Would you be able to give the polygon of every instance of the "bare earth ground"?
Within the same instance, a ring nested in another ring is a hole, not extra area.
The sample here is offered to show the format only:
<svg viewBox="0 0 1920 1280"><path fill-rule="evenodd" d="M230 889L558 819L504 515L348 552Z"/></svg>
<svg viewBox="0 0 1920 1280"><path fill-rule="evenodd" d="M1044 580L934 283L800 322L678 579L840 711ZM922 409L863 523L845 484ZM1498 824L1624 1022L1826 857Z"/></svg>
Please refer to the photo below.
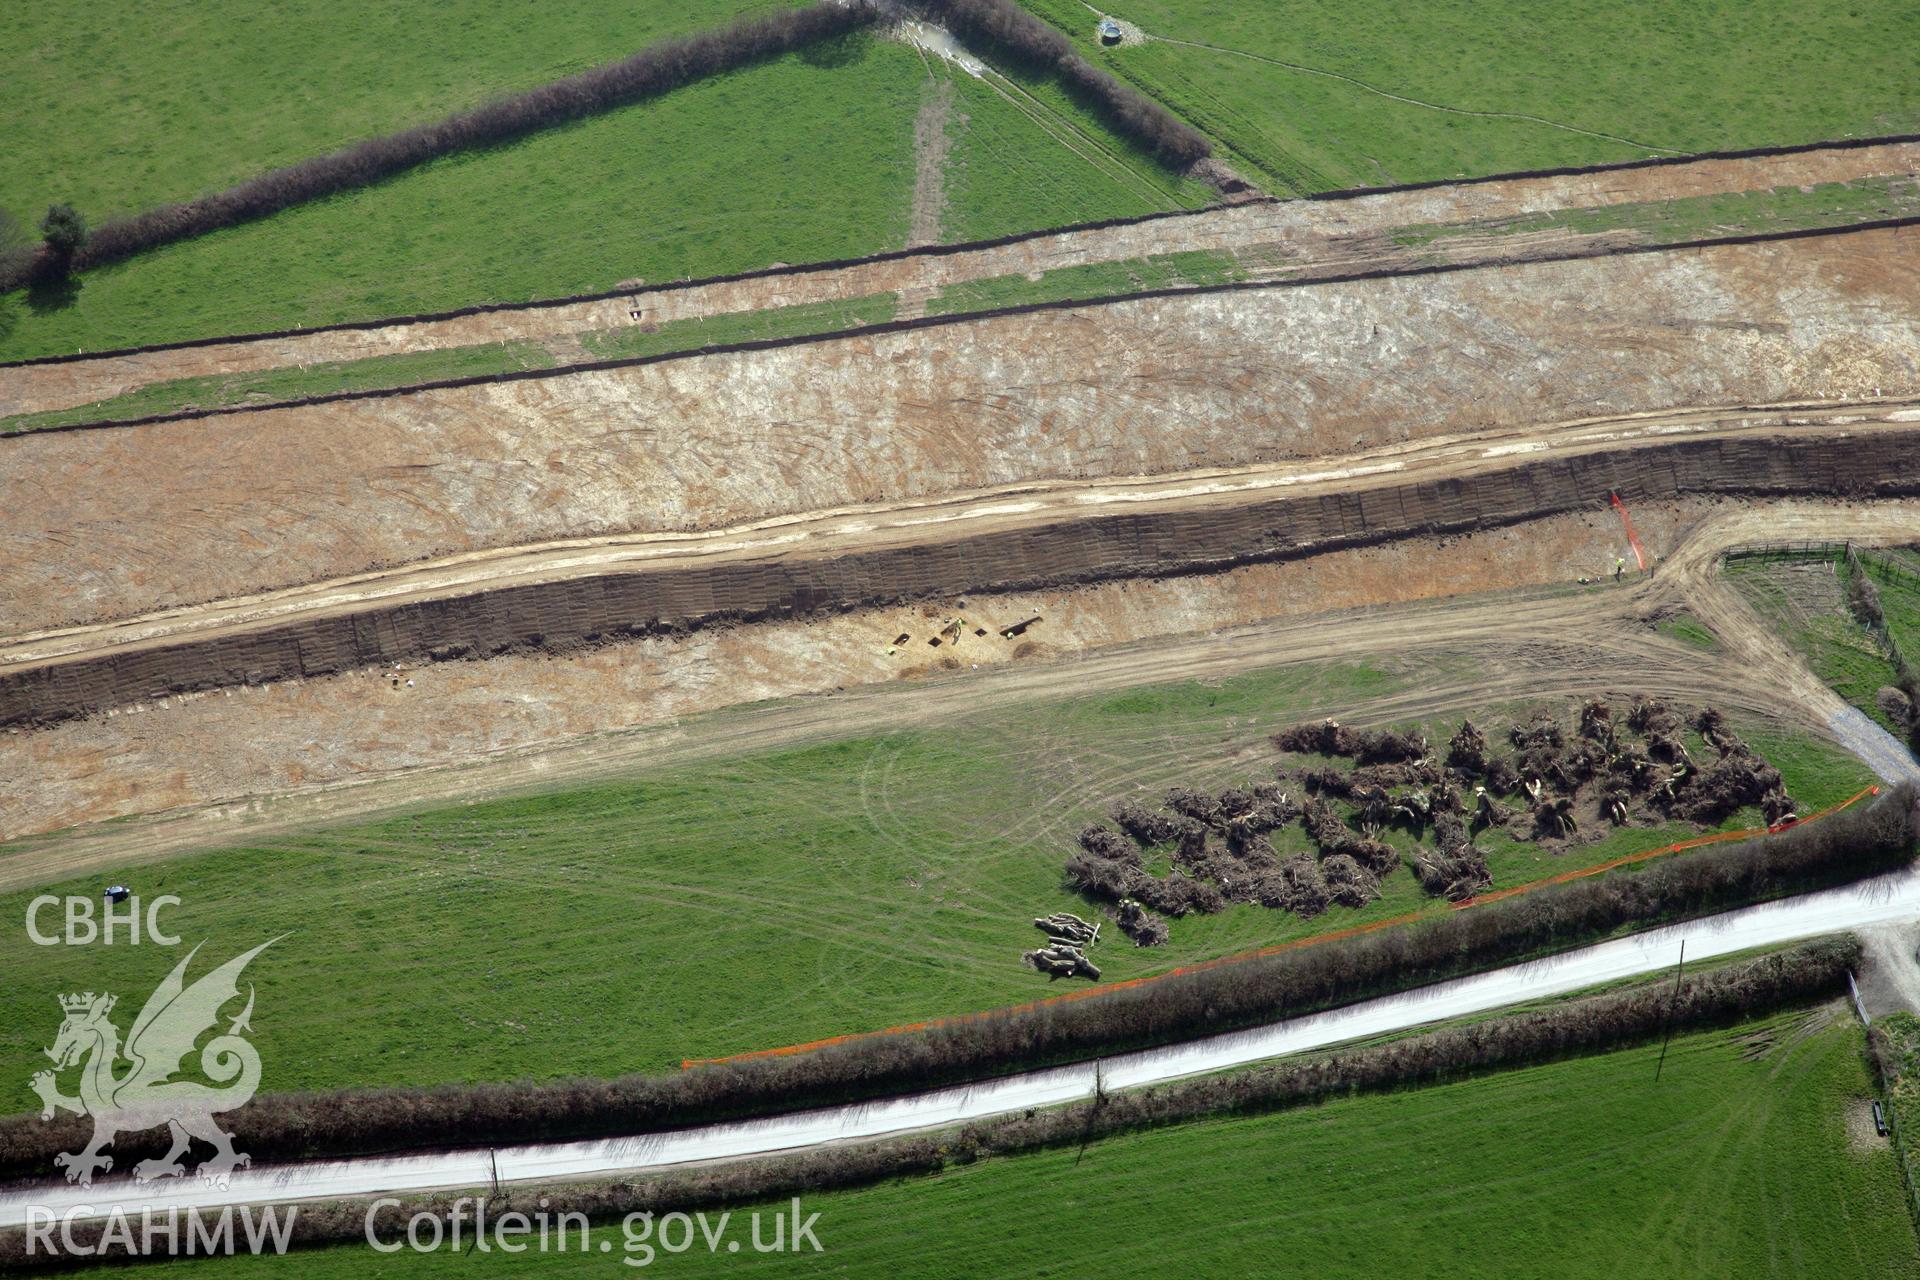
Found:
<svg viewBox="0 0 1920 1280"><path fill-rule="evenodd" d="M0 739L0 771L27 780L6 813L6 834L14 837L122 815L176 811L149 821L93 827L50 842L28 840L0 858L0 885L419 803L557 783L648 763L962 718L977 708L1122 685L1215 677L1250 668L1363 654L1421 654L1436 661L1420 690L1365 704L1364 717L1382 721L1519 698L1630 690L1716 700L1828 735L1837 701L1712 574L1728 546L1769 538L1910 539L1920 524L1920 503L1680 503L1633 512L1642 539L1663 561L1654 579L1570 589L1569 578L1604 567L1625 545L1609 510L1434 543L1415 540L1209 576L983 598L645 640L561 658L507 657L476 663L443 663L409 673L416 687L396 690L378 673L219 692ZM922 638L952 613L992 627L1038 614L1044 619L1017 644L970 636L943 662ZM1657 633L1648 622L1679 605L1708 622L1729 652L1710 655ZM740 703L830 689L842 692L737 710L685 732L679 717ZM901 630L916 637L907 654L886 652Z"/></svg>
<svg viewBox="0 0 1920 1280"><path fill-rule="evenodd" d="M1278 494L1359 492L1383 483L1438 482L1560 458L1662 443L1683 436L1698 440L1774 439L1803 430L1843 427L1865 439L1882 430L1901 432L1920 417L1920 401L1884 401L1729 407L1599 418L1395 445L1361 454L1160 476L1047 482L941 495L923 500L832 509L695 533L631 534L543 543L416 561L391 569L96 623L20 634L0 640L0 675L49 661L245 632L305 618L346 614L535 583L597 577L662 563L710 567L802 556L818 560L870 550L1019 530L1036 537L1070 522L1124 514L1224 512ZM1022 572L1044 574L1049 566L1038 542ZM1587 567L1596 575L1610 566L1597 560Z"/></svg>
<svg viewBox="0 0 1920 1280"><path fill-rule="evenodd" d="M1055 233L997 247L914 255L850 268L762 274L736 280L553 306L517 306L478 315L260 340L246 340L134 355L0 369L0 416L68 407L106 398L156 381L242 372L508 340L555 341L555 357L570 364L586 357L573 335L637 323L656 324L687 318L892 292L922 296L951 283L1185 250L1258 250L1276 279L1309 272L1374 270L1416 260L1383 236L1398 226L1492 220L1554 209L1592 207L1914 173L1920 169L1920 144L1893 145L1744 160L1713 160L1563 177L1520 179L1387 193L1333 201L1254 202L1120 227ZM1487 245L1439 247L1440 255L1486 251ZM1509 238L1499 250L1512 253L1518 246Z"/></svg>
<svg viewBox="0 0 1920 1280"><path fill-rule="evenodd" d="M945 203L944 174L948 151L947 123L953 97L951 81L930 78L915 124L916 175L911 204L909 247L937 244L940 240L940 225Z"/></svg>
<svg viewBox="0 0 1920 1280"><path fill-rule="evenodd" d="M1678 436L1746 440L1893 432L1920 419L1920 241L1884 229L1688 250L1115 302L513 382L0 441L0 667L205 636L295 616L612 570L649 559L762 561L1056 524L1116 510L1162 509L1201 521L1285 488L1313 499L1395 482L1448 487L1526 456L1636 450ZM1016 591L621 641L560 657L525 655L216 690L0 737L0 770L17 781L0 806L0 884L456 796L495 794L652 762L946 720L1004 702L1359 654L1412 655L1435 666L1418 691L1334 710L1384 720L1524 697L1632 689L1761 712L1848 745L1886 778L1910 775L1914 762L1810 674L1714 570L1728 546L1806 537L1906 543L1920 535L1920 501L1635 501L1634 518L1659 573L1582 588L1628 549L1601 492L1589 510L1446 538L1420 537L1189 577ZM674 290L646 304L727 311L1111 257L1259 243L1281 263L1382 262L1385 227L1687 193L1911 170L1920 148L1885 148L1234 209L1004 247ZM281 359L331 335L62 367L75 376L148 377L168 359ZM387 340L430 345L462 324L550 323L557 307L385 330ZM1721 649L1708 654L1650 625L1681 608L1713 630ZM45 368L0 371L0 399L60 385ZM958 643L926 644L949 618L967 618ZM998 628L1038 617L1024 635L1000 639Z"/></svg>
<svg viewBox="0 0 1920 1280"><path fill-rule="evenodd" d="M10 635L334 578L431 557L561 538L721 526L776 515L1066 477L1151 474L1343 454L1457 434L1683 406L1916 395L1920 382L1920 238L1884 230L1728 247L1312 286L1141 300L534 380L130 428L13 439L0 448L0 591Z"/></svg>

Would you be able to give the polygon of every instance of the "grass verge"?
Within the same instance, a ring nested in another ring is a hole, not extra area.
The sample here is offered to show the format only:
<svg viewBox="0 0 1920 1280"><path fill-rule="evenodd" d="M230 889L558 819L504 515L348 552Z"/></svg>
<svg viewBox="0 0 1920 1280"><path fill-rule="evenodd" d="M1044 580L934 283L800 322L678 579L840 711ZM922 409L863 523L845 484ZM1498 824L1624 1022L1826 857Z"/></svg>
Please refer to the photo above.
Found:
<svg viewBox="0 0 1920 1280"><path fill-rule="evenodd" d="M1424 246L1449 237L1489 235L1504 236L1563 231L1586 236L1630 231L1638 243L1667 244L1738 234L1777 234L1909 216L1920 211L1920 179L1877 178L1690 197L1671 200L1550 211L1481 224L1432 224L1405 228L1393 233L1394 242L1406 246Z"/></svg>
<svg viewBox="0 0 1920 1280"><path fill-rule="evenodd" d="M590 333L582 337L583 346L596 358L640 358L724 344L771 340L811 334L820 334L887 322L895 317L896 295L888 293L852 299L802 304L759 311L731 313Z"/></svg>
<svg viewBox="0 0 1920 1280"><path fill-rule="evenodd" d="M0 434L12 434L80 423L127 419L199 409L220 409L279 402L324 394L395 388L439 380L555 367L553 353L537 342L521 341L477 345L280 368L261 372L169 380L148 385L110 399L54 411L0 417Z"/></svg>

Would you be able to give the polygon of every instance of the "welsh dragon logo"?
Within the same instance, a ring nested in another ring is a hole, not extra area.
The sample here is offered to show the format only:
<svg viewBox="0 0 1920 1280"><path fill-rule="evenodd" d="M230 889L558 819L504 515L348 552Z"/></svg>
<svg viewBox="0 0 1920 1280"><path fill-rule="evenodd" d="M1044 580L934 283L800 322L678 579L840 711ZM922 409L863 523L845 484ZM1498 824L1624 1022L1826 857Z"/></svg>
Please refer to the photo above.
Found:
<svg viewBox="0 0 1920 1280"><path fill-rule="evenodd" d="M239 996L238 982L243 969L276 938L237 957L187 986L184 975L199 947L183 958L145 1003L122 1046L119 1029L109 1018L117 997L89 992L59 997L64 1017L53 1047L45 1051L56 1067L33 1075L31 1086L43 1102L42 1120L50 1120L59 1109L94 1118L92 1140L80 1151L54 1157L70 1182L90 1186L95 1173L110 1171L113 1159L101 1152L119 1133L168 1126L172 1145L165 1158L139 1161L133 1174L141 1182L182 1174L191 1138L214 1146L216 1154L198 1166L199 1177L224 1189L233 1170L249 1165L250 1157L234 1150L231 1137L212 1118L242 1106L253 1096L262 1074L258 1051L242 1034L249 1032L254 992L249 984L246 1007L200 1050L200 1070L220 1087L174 1078L204 1032L217 1026L222 1007ZM80 1066L77 1098L60 1094L56 1074Z"/></svg>

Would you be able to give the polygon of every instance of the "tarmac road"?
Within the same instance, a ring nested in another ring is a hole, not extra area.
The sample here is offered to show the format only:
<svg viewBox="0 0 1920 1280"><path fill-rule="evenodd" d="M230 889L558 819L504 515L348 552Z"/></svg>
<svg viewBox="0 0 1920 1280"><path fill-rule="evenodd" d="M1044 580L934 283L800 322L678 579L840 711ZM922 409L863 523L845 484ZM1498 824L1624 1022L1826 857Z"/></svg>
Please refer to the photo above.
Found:
<svg viewBox="0 0 1920 1280"><path fill-rule="evenodd" d="M1671 926L1531 962L1241 1032L1107 1058L1098 1065L1080 1064L886 1100L629 1138L254 1167L237 1173L225 1189L188 1178L143 1186L115 1176L85 1189L57 1181L0 1192L0 1227L23 1225L31 1209L96 1216L125 1211L360 1197L486 1185L496 1177L505 1184L631 1175L683 1163L734 1160L937 1128L1030 1108L1087 1099L1097 1091L1136 1088L1508 1006L1666 969L1682 959L1700 960L1845 930L1899 924L1920 919L1920 867L1848 886Z"/></svg>

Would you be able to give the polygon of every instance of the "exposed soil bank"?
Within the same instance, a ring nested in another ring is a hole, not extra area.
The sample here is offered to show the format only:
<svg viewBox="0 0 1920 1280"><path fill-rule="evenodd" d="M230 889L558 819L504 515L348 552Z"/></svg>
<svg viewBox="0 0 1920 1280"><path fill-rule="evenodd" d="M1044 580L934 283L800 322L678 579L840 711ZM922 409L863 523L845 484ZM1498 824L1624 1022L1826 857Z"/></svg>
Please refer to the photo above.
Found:
<svg viewBox="0 0 1920 1280"><path fill-rule="evenodd" d="M1769 153L1528 177L1511 177L1285 202L1268 201L1108 224L1024 234L993 242L912 250L852 263L801 265L711 281L667 282L585 298L475 307L437 316L396 318L289 333L251 336L0 367L0 415L58 409L102 399L158 381L269 369L508 340L536 340L631 325L636 308L649 323L905 290L931 290L955 282L1176 251L1274 246L1277 270L1352 269L1360 247L1394 226L1504 218L1558 208L1586 208L1910 173L1920 170L1920 143L1910 141L1769 149Z"/></svg>
<svg viewBox="0 0 1920 1280"><path fill-rule="evenodd" d="M1097 517L921 544L884 547L828 558L792 556L697 567L661 567L528 585L317 618L163 647L76 657L0 675L0 725L45 723L184 692L312 677L385 664L491 656L519 651L562 652L639 635L873 607L907 600L1207 572L1405 539L1485 530L1599 506L1615 491L1633 503L1700 495L1897 497L1920 494L1920 427L1865 433L1685 441L1522 462L1448 479L1270 499L1234 507L1205 506Z"/></svg>
<svg viewBox="0 0 1920 1280"><path fill-rule="evenodd" d="M0 443L0 589L12 634L245 595L448 555L562 538L723 527L771 516L1066 477L1148 475L1358 452L1412 440L1678 407L1910 395L1920 390L1920 235L1862 232L1786 241L1316 286L1153 298L548 378Z"/></svg>

